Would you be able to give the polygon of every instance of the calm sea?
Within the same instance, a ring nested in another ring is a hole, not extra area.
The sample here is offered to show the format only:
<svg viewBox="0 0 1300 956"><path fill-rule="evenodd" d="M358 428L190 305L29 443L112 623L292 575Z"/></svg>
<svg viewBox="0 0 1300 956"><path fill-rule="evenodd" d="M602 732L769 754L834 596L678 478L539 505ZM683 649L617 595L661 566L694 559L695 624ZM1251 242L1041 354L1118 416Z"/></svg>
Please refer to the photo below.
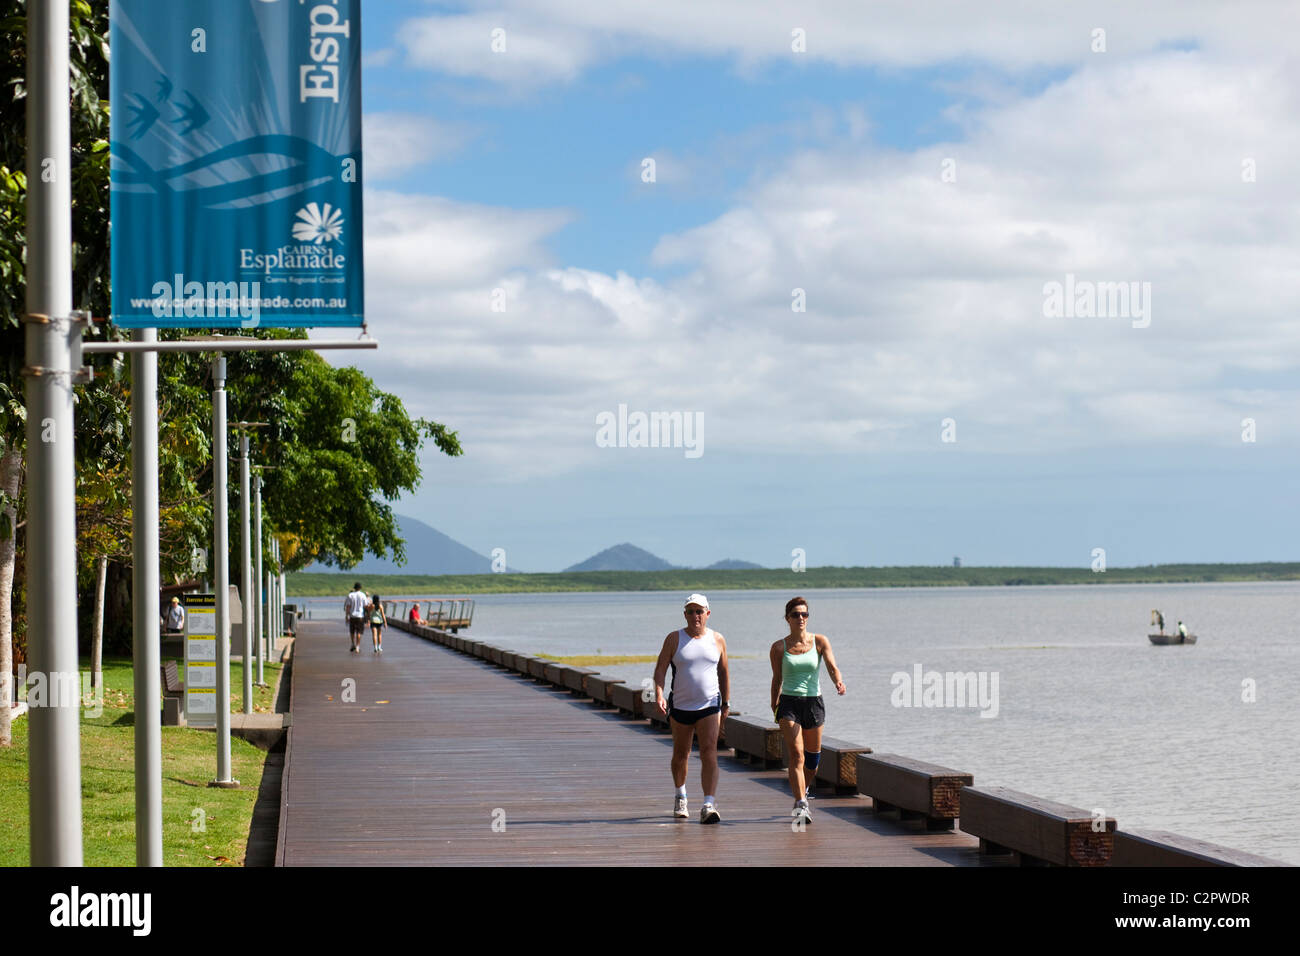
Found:
<svg viewBox="0 0 1300 956"><path fill-rule="evenodd" d="M1300 764L1293 761L1300 722L1300 650L1295 623L1300 604L1300 583L808 590L810 629L829 636L849 692L838 698L823 670L828 735L970 772L980 785L1003 786L1112 815L1124 829L1161 829L1300 864L1300 832L1290 818L1291 797L1300 787ZM667 633L682 625L683 593L627 593L479 595L471 635L522 651L564 655L591 654L656 655ZM728 639L734 708L744 712L770 713L768 647L785 633L782 608L795 591L721 591L709 595L713 613L708 624ZM983 704L940 697L913 707L900 675L914 676L919 665L922 674L975 672L987 691ZM1195 646L1153 647L1146 638L1152 608L1163 610L1168 631L1181 618L1199 638ZM653 673L653 664L602 665L599 671L639 684ZM316 616L341 609L340 597L305 600Z"/></svg>

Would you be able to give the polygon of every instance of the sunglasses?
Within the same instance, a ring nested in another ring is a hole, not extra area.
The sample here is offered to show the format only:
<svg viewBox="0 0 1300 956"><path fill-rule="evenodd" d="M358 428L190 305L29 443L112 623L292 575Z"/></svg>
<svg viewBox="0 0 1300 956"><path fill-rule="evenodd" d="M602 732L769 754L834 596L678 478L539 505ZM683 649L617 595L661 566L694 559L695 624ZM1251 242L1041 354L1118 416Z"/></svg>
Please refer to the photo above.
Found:
<svg viewBox="0 0 1300 956"><path fill-rule="evenodd" d="M692 615L702 615L706 613L706 609L691 609L689 608L685 610L685 614Z"/></svg>
<svg viewBox="0 0 1300 956"><path fill-rule="evenodd" d="M805 619L809 617L809 613L805 611L806 612L799 612L791 612L789 616L798 618Z"/></svg>

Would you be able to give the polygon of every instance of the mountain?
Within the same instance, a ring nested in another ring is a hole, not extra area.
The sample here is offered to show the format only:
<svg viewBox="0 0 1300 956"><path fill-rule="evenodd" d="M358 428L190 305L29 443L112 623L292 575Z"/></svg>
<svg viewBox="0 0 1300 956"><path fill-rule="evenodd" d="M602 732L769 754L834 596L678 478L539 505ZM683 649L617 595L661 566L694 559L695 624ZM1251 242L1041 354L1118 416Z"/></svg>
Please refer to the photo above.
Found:
<svg viewBox="0 0 1300 956"><path fill-rule="evenodd" d="M629 543L624 543L605 550L579 563L565 569L565 572L598 571L649 571L672 570L674 566L652 554Z"/></svg>
<svg viewBox="0 0 1300 956"><path fill-rule="evenodd" d="M405 542L407 563L399 567L391 558L381 559L369 555L346 573L367 574L483 574L492 572L491 559L476 552L423 522L408 516L395 515L399 535ZM303 570L311 572L334 572L340 569L314 564Z"/></svg>
<svg viewBox="0 0 1300 956"><path fill-rule="evenodd" d="M734 559L724 559L708 566L705 570L732 570L755 569L763 569L763 566L755 563Z"/></svg>

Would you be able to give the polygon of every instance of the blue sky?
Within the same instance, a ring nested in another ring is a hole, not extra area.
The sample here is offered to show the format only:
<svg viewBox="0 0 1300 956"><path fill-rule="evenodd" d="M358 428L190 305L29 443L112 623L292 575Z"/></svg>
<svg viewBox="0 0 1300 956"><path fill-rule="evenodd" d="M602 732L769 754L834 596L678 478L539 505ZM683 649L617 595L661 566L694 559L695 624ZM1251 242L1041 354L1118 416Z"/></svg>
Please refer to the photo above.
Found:
<svg viewBox="0 0 1300 956"><path fill-rule="evenodd" d="M425 483L396 506L483 553L502 546L513 568L554 571L625 540L682 565L704 565L728 556L781 567L800 546L813 564L1051 564L1088 566L1100 546L1113 566L1168 561L1292 560L1296 554L1298 304L1295 75L1274 13L1197 3L1095 4L1025 11L1015 4L750 4L509 2L491 4L373 3L363 6L368 318L382 349L356 363L418 413L459 430L466 458L425 457ZM596 419L624 404L631 412L678 411L703 421L702 453L598 443ZM1044 285L1066 279L1135 291L1132 301L1071 319L1046 314ZM656 181L642 180L643 159L655 159Z"/></svg>

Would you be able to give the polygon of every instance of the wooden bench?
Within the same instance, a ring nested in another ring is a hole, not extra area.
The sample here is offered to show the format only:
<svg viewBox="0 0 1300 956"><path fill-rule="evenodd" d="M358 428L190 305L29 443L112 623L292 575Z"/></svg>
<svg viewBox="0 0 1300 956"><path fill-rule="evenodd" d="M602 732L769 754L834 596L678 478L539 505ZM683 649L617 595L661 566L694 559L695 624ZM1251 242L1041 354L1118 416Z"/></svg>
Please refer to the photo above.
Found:
<svg viewBox="0 0 1300 956"><path fill-rule="evenodd" d="M955 819L961 816L961 792L974 783L971 774L891 753L876 754L868 753L855 755L856 791L872 798L874 813L898 811L901 818L924 818L927 830L951 830Z"/></svg>
<svg viewBox="0 0 1300 956"><path fill-rule="evenodd" d="M860 754L872 754L871 748L830 737L823 737L821 744L821 757L816 773L816 781L828 785L838 792L857 792L857 780L856 757Z"/></svg>
<svg viewBox="0 0 1300 956"><path fill-rule="evenodd" d="M1116 822L1110 817L1097 818L1089 811L1001 787L979 788L968 786L961 791L960 821L962 831L980 838L980 853L1010 852L1019 856L1019 863L1032 865L1044 863L1065 866L1106 866L1113 856Z"/></svg>
<svg viewBox="0 0 1300 956"><path fill-rule="evenodd" d="M596 675L589 675L586 681L586 691L593 700L611 705L610 690L614 685L620 685L625 683L623 679L607 678Z"/></svg>
<svg viewBox="0 0 1300 956"><path fill-rule="evenodd" d="M583 696L588 696L587 684L590 678L598 673L595 669L570 666L563 675L564 683L566 688Z"/></svg>
<svg viewBox="0 0 1300 956"><path fill-rule="evenodd" d="M530 657L527 662L527 671L529 675L539 680L545 680L545 672L546 668L550 662L544 658L534 657Z"/></svg>
<svg viewBox="0 0 1300 956"><path fill-rule="evenodd" d="M568 666L552 661L547 661L543 674L546 682L558 687L564 687L564 673L568 670Z"/></svg>
<svg viewBox="0 0 1300 956"><path fill-rule="evenodd" d="M741 759L758 763L765 768L783 762L783 741L779 726L764 718L744 715L729 715L724 730L724 736L728 747L734 749L736 756Z"/></svg>
<svg viewBox="0 0 1300 956"><path fill-rule="evenodd" d="M645 709L647 705L642 700L640 687L631 687L623 683L608 685L610 699L609 703L622 712L636 718L642 718L646 716ZM653 707L654 703L652 699L648 706Z"/></svg>
<svg viewBox="0 0 1300 956"><path fill-rule="evenodd" d="M1113 851L1110 863L1111 867L1213 867L1288 866L1292 864L1164 831L1116 831Z"/></svg>
<svg viewBox="0 0 1300 956"><path fill-rule="evenodd" d="M161 685L164 696L162 726L185 726L184 711L184 684L180 679L178 661L170 660L160 666Z"/></svg>

